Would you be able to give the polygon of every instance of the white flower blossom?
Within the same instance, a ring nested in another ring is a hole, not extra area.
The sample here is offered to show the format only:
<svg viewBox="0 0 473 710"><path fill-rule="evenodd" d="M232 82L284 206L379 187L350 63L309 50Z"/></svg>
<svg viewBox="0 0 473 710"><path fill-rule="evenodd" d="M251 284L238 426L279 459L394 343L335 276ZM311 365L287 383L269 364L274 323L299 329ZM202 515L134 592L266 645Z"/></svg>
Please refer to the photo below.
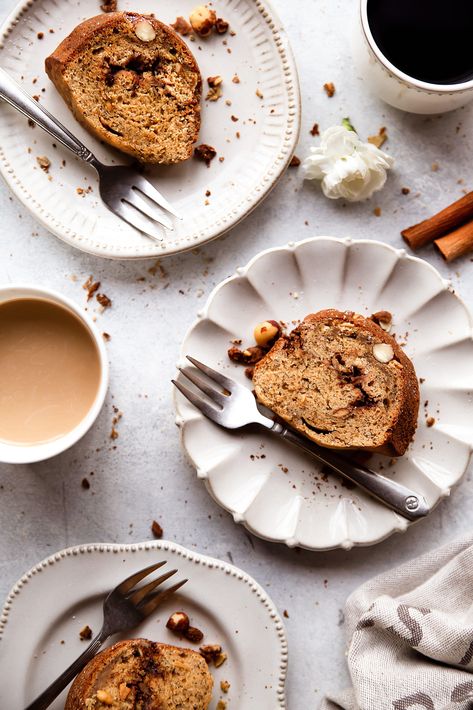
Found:
<svg viewBox="0 0 473 710"><path fill-rule="evenodd" d="M311 147L311 154L304 160L303 167L306 179L317 179L322 181L321 185L324 193L328 198L334 199L343 198L352 202L360 201L369 198L375 191L379 190L384 186L387 176L386 172L394 163L394 159L372 144L362 142L354 131L342 125L330 127L322 133L320 147Z"/></svg>

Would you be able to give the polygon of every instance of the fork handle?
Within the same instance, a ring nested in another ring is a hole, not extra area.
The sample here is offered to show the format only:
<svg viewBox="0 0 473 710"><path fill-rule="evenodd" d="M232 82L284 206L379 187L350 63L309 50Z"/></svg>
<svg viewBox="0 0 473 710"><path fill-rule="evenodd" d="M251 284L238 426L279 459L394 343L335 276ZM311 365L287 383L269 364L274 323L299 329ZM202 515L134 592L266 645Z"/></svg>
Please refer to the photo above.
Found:
<svg viewBox="0 0 473 710"><path fill-rule="evenodd" d="M102 629L86 649L55 681L30 704L29 704L25 710L46 710L49 706L96 654L109 635Z"/></svg>
<svg viewBox="0 0 473 710"><path fill-rule="evenodd" d="M85 146L65 127L44 108L24 91L9 74L0 68L0 97L25 116L45 130L46 132L81 159L89 163L92 163L97 160L90 150Z"/></svg>
<svg viewBox="0 0 473 710"><path fill-rule="evenodd" d="M420 495L408 488L359 464L354 463L332 450L323 448L293 430L275 422L271 431L314 457L320 462L327 465L345 478L360 486L368 493L393 510L409 520L414 521L427 515L430 510L424 498Z"/></svg>

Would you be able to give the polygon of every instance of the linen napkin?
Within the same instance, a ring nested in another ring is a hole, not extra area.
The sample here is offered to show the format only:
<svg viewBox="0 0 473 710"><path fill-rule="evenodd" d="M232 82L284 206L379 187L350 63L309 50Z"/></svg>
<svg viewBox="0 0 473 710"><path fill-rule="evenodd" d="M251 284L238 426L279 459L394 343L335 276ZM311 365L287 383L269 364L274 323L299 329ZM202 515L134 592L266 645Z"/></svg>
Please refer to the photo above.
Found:
<svg viewBox="0 0 473 710"><path fill-rule="evenodd" d="M348 644L347 657L353 688L337 695L331 695L323 700L320 710L473 710L473 533L467 537L421 556L364 584L349 597L346 606L346 617Z"/></svg>

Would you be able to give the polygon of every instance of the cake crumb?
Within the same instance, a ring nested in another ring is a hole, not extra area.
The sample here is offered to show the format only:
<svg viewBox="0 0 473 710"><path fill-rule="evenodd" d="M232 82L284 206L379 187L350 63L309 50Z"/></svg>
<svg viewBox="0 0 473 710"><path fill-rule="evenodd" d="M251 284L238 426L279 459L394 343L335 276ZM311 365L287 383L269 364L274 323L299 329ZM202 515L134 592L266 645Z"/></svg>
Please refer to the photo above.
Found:
<svg viewBox="0 0 473 710"><path fill-rule="evenodd" d="M37 38L40 40L42 40L44 37L44 33L42 32L38 32L37 34Z"/></svg>
<svg viewBox="0 0 473 710"><path fill-rule="evenodd" d="M100 5L101 10L105 13L117 12L117 0L105 0L105 2L104 3Z"/></svg>
<svg viewBox="0 0 473 710"><path fill-rule="evenodd" d="M217 704L216 709L217 710L226 710L227 706L227 702L224 700L220 699Z"/></svg>
<svg viewBox="0 0 473 710"><path fill-rule="evenodd" d="M401 193L404 195L408 195L410 192L410 188L406 187L404 187L401 189Z"/></svg>
<svg viewBox="0 0 473 710"><path fill-rule="evenodd" d="M238 75L236 74L235 74L232 79L232 83L238 84L240 83L240 79Z"/></svg>
<svg viewBox="0 0 473 710"><path fill-rule="evenodd" d="M226 680L221 680L220 685L220 687L223 693L227 694L231 686L230 682Z"/></svg>
<svg viewBox="0 0 473 710"><path fill-rule="evenodd" d="M110 341L111 339L111 335L108 333L103 331L102 336L105 341Z"/></svg>
<svg viewBox="0 0 473 710"><path fill-rule="evenodd" d="M376 217L380 217L382 215L382 211L380 207L376 207L375 209L374 207L373 213Z"/></svg>
<svg viewBox="0 0 473 710"><path fill-rule="evenodd" d="M86 477L84 477L81 482L81 486L86 490L90 489L90 483Z"/></svg>
<svg viewBox="0 0 473 710"><path fill-rule="evenodd" d="M38 156L37 155L36 160L40 168L46 173L48 173L51 166L51 162L47 156Z"/></svg>
<svg viewBox="0 0 473 710"><path fill-rule="evenodd" d="M436 421L434 417L431 416L426 419L426 426L430 428L431 427L436 423Z"/></svg>
<svg viewBox="0 0 473 710"><path fill-rule="evenodd" d="M194 149L194 157L198 160L205 163L209 167L211 162L215 157L217 152L213 147L206 144L201 144Z"/></svg>
<svg viewBox="0 0 473 710"><path fill-rule="evenodd" d="M264 96L258 88L257 88L255 93L258 98L263 99L264 97Z"/></svg>
<svg viewBox="0 0 473 710"><path fill-rule="evenodd" d="M81 640L90 640L92 637L92 630L89 625L85 625L79 632L79 636Z"/></svg>
<svg viewBox="0 0 473 710"><path fill-rule="evenodd" d="M192 27L190 23L182 16L178 16L175 21L175 22L170 25L176 32L183 36L191 35L192 31Z"/></svg>
<svg viewBox="0 0 473 710"><path fill-rule="evenodd" d="M334 85L333 82L328 82L323 85L323 87L328 97L330 98L334 96L336 90Z"/></svg>
<svg viewBox="0 0 473 710"><path fill-rule="evenodd" d="M283 612L284 619L285 618L289 618L289 614L287 610L285 609Z"/></svg>
<svg viewBox="0 0 473 710"><path fill-rule="evenodd" d="M101 284L99 281L94 282L93 276L91 274L86 282L82 286L83 289L87 291L87 301L89 301L93 296L99 288Z"/></svg>
<svg viewBox="0 0 473 710"><path fill-rule="evenodd" d="M299 167L301 163L301 160L295 155L293 155L289 164L289 167Z"/></svg>
<svg viewBox="0 0 473 710"><path fill-rule="evenodd" d="M154 519L151 526L151 530L153 534L153 536L157 539L161 539L163 536L163 529L161 525L155 520Z"/></svg>
<svg viewBox="0 0 473 710"><path fill-rule="evenodd" d="M313 136L318 136L320 133L319 129L319 125L318 123L314 123L310 131L310 134Z"/></svg>
<svg viewBox="0 0 473 710"><path fill-rule="evenodd" d="M96 295L96 299L102 307L104 309L108 308L112 306L112 302L110 298L104 294L102 293L101 293Z"/></svg>
<svg viewBox="0 0 473 710"><path fill-rule="evenodd" d="M437 172L439 169L439 164L437 162L433 162L431 165L431 168L432 172Z"/></svg>

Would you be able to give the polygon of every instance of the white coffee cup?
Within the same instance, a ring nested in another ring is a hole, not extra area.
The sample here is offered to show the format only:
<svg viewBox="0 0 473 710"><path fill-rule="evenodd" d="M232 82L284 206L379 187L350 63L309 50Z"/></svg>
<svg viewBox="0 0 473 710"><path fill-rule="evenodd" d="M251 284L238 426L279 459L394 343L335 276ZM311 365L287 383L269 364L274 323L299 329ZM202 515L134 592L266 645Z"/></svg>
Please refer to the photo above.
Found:
<svg viewBox="0 0 473 710"><path fill-rule="evenodd" d="M85 312L71 300L58 292L48 288L19 284L0 287L0 303L19 298L36 298L47 299L64 307L76 315L86 327L96 345L99 358L100 372L100 377L96 395L90 408L85 416L76 427L62 436L43 443L27 445L6 442L0 440L0 463L25 464L41 461L52 457L68 449L80 439L89 429L96 419L103 405L108 388L109 378L109 371L108 358L103 339L89 315Z"/></svg>
<svg viewBox="0 0 473 710"><path fill-rule="evenodd" d="M447 112L458 108L473 99L473 79L467 82L447 85L430 83L418 80L406 74L391 63L383 54L377 45L372 34L369 24L367 10L368 0L360 0L359 12L355 22L355 28L353 33L352 50L355 67L372 92L391 105L405 111L422 114L431 114Z"/></svg>

